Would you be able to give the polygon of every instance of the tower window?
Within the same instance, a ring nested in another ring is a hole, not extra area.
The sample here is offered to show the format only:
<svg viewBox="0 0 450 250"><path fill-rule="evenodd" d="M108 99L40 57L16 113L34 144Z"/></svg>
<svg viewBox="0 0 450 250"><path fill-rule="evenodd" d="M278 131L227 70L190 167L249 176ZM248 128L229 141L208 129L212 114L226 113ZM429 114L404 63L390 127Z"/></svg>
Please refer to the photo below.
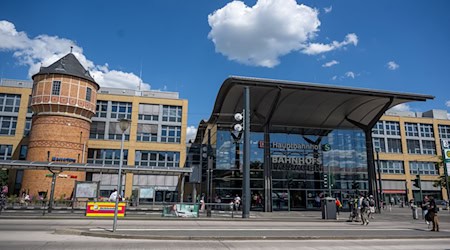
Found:
<svg viewBox="0 0 450 250"><path fill-rule="evenodd" d="M87 88L86 93L86 99L87 101L91 101L91 96L92 92L91 88Z"/></svg>
<svg viewBox="0 0 450 250"><path fill-rule="evenodd" d="M60 89L61 81L53 81L52 88L52 95L60 95Z"/></svg>

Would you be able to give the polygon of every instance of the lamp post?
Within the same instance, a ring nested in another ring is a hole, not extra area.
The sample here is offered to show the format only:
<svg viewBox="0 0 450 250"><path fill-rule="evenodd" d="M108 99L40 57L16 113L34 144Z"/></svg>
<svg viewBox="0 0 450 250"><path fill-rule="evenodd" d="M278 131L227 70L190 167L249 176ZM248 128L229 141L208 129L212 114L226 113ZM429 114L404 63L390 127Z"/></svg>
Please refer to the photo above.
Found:
<svg viewBox="0 0 450 250"><path fill-rule="evenodd" d="M125 119L120 119L119 122L119 126L122 132L121 143L120 155L120 159L118 173L118 177L117 194L115 202L114 220L113 223L113 232L117 231L116 230L117 225L118 209L119 198L121 193L122 193L122 182L121 184L122 176L121 176L123 161L123 156L124 152L123 148L125 136L125 132L128 128L130 125L131 120Z"/></svg>

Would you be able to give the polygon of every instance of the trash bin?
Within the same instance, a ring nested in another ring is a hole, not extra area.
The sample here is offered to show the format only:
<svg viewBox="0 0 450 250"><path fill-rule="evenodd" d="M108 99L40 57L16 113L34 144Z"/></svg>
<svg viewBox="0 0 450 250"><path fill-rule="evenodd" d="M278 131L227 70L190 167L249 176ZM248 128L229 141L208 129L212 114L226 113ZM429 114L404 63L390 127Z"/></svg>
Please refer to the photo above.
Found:
<svg viewBox="0 0 450 250"><path fill-rule="evenodd" d="M332 219L336 220L337 218L337 213L336 209L335 198L329 197L325 197L327 198L323 198L321 203L322 213L322 219Z"/></svg>
<svg viewBox="0 0 450 250"><path fill-rule="evenodd" d="M416 205L411 205L411 207L413 219L418 219L418 209Z"/></svg>

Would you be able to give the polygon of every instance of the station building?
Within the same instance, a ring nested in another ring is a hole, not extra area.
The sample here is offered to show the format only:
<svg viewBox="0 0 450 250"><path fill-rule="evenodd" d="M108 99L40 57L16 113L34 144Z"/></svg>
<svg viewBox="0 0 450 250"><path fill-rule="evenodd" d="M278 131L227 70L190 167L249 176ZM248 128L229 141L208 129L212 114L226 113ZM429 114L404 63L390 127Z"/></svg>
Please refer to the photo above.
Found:
<svg viewBox="0 0 450 250"><path fill-rule="evenodd" d="M424 101L435 98L427 95L404 93L265 79L238 77L229 77L221 86L210 118L201 122L194 142L188 155L187 167L202 168L200 192L206 195L210 193L211 201L218 197L227 203L237 195L242 197L243 177L243 155L242 134L233 130L235 123L234 114L243 112L243 89L247 87L250 92L250 177L251 209L266 211L314 209L320 205L319 199L329 195L339 198L346 207L350 199L362 192L375 195L382 190L380 198L388 202L392 196L396 203L406 202L413 198L419 201L418 188L411 185L417 174L421 173L423 194L433 195L438 199L447 199L445 186L434 187L432 183L445 173L443 166L439 165L441 153L440 139L449 139L450 123L447 112L435 110L422 113L405 112L397 113L388 110L399 104L414 101ZM212 155L213 160L208 164L207 155Z"/></svg>
<svg viewBox="0 0 450 250"><path fill-rule="evenodd" d="M127 172L122 181L125 197L140 196L139 203L170 202L181 200L185 189L184 201L193 201L197 195L208 194L212 203L217 196L224 202L231 201L236 194L242 196L242 134L231 130L236 123L233 114L243 112L243 87L250 88L250 103L251 153L250 157L252 209L266 211L314 209L317 205L317 199L328 195L339 197L346 206L350 197L360 192L376 193L380 188L378 181L381 173L381 188L385 201L394 196L396 203L418 197L418 189L412 185L417 173L421 173L423 193L433 195L438 198L447 199L445 187L436 187L432 185L444 172L443 166L435 167L441 155L440 139L450 139L450 121L446 111L436 110L425 112L393 112L388 109L402 103L432 99L429 95L404 93L296 82L242 77L231 77L225 80L220 89L210 118L200 122L196 137L186 152L187 100L180 99L178 93L172 92L103 88L99 86L71 52L53 64L43 68L29 81L2 79L0 86L0 161L20 160L28 162L31 167L9 168L9 185L12 193L26 192L34 196L45 195L50 191L51 179L43 166L67 164L56 184L55 199L71 197L75 181L100 181L100 196L107 197L117 185L117 174L105 170L117 169L119 163L121 132L117 119L131 119L131 126L125 131L124 156L123 165L130 170L158 169L158 174ZM188 184L184 185L183 169L194 169ZM91 171L85 166L107 166L104 171ZM31 168L38 163L42 163L39 171ZM7 162L1 166L13 166Z"/></svg>
<svg viewBox="0 0 450 250"><path fill-rule="evenodd" d="M75 181L100 181L99 195L107 198L117 185L117 174L112 174L108 171L79 171L84 165L117 168L119 164L122 132L119 126L118 119L130 119L131 123L125 134L123 165L131 169L157 169L159 174L139 174L127 173L122 180L124 196L130 198L133 192L138 198L140 189L148 194L139 201L143 203L177 201L178 197L179 175L163 174L183 167L186 156L186 148L185 144L188 102L179 98L179 93L153 90L141 91L111 88L101 88L79 62L71 52L48 67L42 67L38 73L32 77L34 81L2 79L0 86L0 160L26 160L29 164L28 168L9 169L9 185L12 193L19 195L24 191L34 197L47 196L50 192L52 178L48 178L49 170L30 170L38 163L47 163L51 171L51 164L73 164L73 171L66 170L57 176L54 199L69 199L73 194ZM6 162L4 166L12 165Z"/></svg>

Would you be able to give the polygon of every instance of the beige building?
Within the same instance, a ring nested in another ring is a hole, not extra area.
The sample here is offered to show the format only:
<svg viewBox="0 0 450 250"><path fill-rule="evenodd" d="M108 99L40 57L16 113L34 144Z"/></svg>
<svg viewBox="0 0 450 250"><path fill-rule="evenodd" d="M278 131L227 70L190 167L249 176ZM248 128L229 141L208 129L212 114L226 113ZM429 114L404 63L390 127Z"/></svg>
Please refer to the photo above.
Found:
<svg viewBox="0 0 450 250"><path fill-rule="evenodd" d="M42 68L40 72L33 77L34 82L17 80L2 79L0 86L0 160L18 159L22 160L67 163L84 163L119 166L120 147L122 132L119 127L118 120L123 118L131 120L131 125L125 132L124 153L124 166L183 168L186 155L186 130L188 102L179 98L179 93L149 90L143 91L124 89L100 88L84 69L71 67L79 63L73 54L69 54L46 68ZM176 201L178 195L177 188L179 181L179 176L125 174L122 182L125 197L130 197L133 189L137 196L141 190L148 194L140 202ZM117 185L117 174L110 174L83 172L65 172L56 179L55 198L69 198L72 194L75 181L98 181L100 185L100 196L108 196ZM51 179L45 176L51 172L43 170L9 170L9 189L16 194L26 192L35 197L50 194ZM62 66L67 71L61 71Z"/></svg>
<svg viewBox="0 0 450 250"><path fill-rule="evenodd" d="M385 200L390 202L392 196L395 203L412 199L420 200L420 189L412 184L420 173L422 191L423 195L432 195L438 199L448 199L445 187L434 186L434 181L444 174L444 168L440 162L440 157L442 156L441 143L441 139L450 140L450 123L449 114L444 110L431 110L426 112L403 112L387 111L373 129L373 139L374 149L379 152L379 159L382 181L381 187L385 196Z"/></svg>

